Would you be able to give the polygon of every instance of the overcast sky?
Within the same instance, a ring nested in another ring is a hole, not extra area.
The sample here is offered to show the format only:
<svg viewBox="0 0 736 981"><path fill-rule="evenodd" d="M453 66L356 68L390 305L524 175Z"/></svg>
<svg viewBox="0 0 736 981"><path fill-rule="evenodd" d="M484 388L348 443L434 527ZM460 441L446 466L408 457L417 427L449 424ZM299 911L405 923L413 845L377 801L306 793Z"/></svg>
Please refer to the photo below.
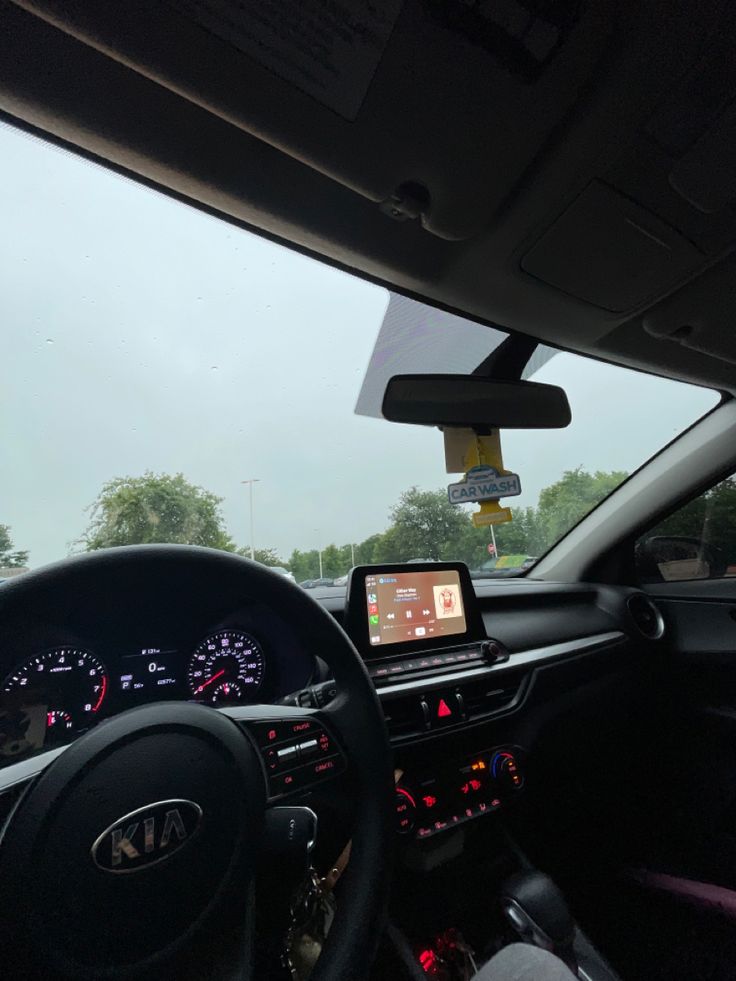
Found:
<svg viewBox="0 0 736 981"><path fill-rule="evenodd" d="M10 524L17 548L30 549L33 567L64 556L87 525L85 510L108 479L147 471L178 473L221 496L227 528L239 545L249 543L246 478L260 478L255 491L255 545L275 547L286 559L292 550L359 540L387 526L389 509L407 486L437 488L447 483L441 433L354 415L354 407L389 299L386 291L248 234L9 128L0 125L2 228L0 239L2 354L0 358L0 523ZM525 494L515 503L535 504L540 489L577 464L590 469L633 469L714 403L710 393L560 354L535 377L565 386L573 406L574 424L562 432L507 433L503 439L505 464L520 473Z"/></svg>

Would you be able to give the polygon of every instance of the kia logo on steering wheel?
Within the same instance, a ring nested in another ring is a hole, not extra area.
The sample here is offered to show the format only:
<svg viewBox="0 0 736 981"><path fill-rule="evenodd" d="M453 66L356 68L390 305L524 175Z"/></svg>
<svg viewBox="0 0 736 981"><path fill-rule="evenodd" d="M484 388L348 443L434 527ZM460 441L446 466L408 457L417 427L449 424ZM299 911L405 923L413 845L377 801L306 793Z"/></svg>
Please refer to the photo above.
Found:
<svg viewBox="0 0 736 981"><path fill-rule="evenodd" d="M167 860L193 840L200 828L203 813L201 807L193 801L182 799L171 799L156 802L132 811L117 820L101 833L92 845L91 854L93 861L101 870L118 874L136 872Z"/></svg>

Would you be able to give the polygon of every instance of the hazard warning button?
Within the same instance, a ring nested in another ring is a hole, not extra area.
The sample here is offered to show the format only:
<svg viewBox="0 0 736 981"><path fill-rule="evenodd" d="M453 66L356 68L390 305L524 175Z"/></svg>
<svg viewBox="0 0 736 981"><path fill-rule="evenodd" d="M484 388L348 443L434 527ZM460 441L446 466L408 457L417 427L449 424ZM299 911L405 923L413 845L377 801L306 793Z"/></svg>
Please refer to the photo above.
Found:
<svg viewBox="0 0 736 981"><path fill-rule="evenodd" d="M426 699L429 711L430 728L437 728L458 723L464 718L461 708L461 702L456 693L451 691L440 691L427 694Z"/></svg>

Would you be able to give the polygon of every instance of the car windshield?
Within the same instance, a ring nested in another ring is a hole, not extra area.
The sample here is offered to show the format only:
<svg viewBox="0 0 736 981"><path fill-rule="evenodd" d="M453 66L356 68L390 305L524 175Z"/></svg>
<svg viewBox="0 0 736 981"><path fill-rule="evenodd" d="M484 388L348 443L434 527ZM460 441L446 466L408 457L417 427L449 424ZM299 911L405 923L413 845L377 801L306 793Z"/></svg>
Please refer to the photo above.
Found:
<svg viewBox="0 0 736 981"><path fill-rule="evenodd" d="M471 372L506 334L430 308L234 226L10 127L1 127L0 152L4 167L2 259L3 356L0 360L3 474L0 502L0 579L80 551L141 542L180 542L236 550L304 583L341 581L354 563L462 559L478 577L523 572L633 470L718 402L716 393L564 353L538 348L526 377L563 386L572 405L573 423L561 431L505 431L502 440L505 467L520 475L522 493L503 502L511 506L514 520L491 529L472 526L473 505L450 505L446 487L462 475L446 473L442 434L434 428L392 424L379 417L381 396L391 374L409 371Z"/></svg>

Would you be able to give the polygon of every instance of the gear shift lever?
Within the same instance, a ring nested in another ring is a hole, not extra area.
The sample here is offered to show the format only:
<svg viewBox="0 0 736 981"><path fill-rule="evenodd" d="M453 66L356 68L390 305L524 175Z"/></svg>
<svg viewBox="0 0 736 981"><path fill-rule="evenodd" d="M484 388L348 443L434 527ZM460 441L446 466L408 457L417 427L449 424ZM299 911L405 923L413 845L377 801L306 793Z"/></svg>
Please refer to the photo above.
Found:
<svg viewBox="0 0 736 981"><path fill-rule="evenodd" d="M552 879L537 871L517 873L504 883L501 893L502 910L507 920L523 941L554 953L568 965L573 972L577 974L577 964L573 948L575 924L563 895Z"/></svg>

